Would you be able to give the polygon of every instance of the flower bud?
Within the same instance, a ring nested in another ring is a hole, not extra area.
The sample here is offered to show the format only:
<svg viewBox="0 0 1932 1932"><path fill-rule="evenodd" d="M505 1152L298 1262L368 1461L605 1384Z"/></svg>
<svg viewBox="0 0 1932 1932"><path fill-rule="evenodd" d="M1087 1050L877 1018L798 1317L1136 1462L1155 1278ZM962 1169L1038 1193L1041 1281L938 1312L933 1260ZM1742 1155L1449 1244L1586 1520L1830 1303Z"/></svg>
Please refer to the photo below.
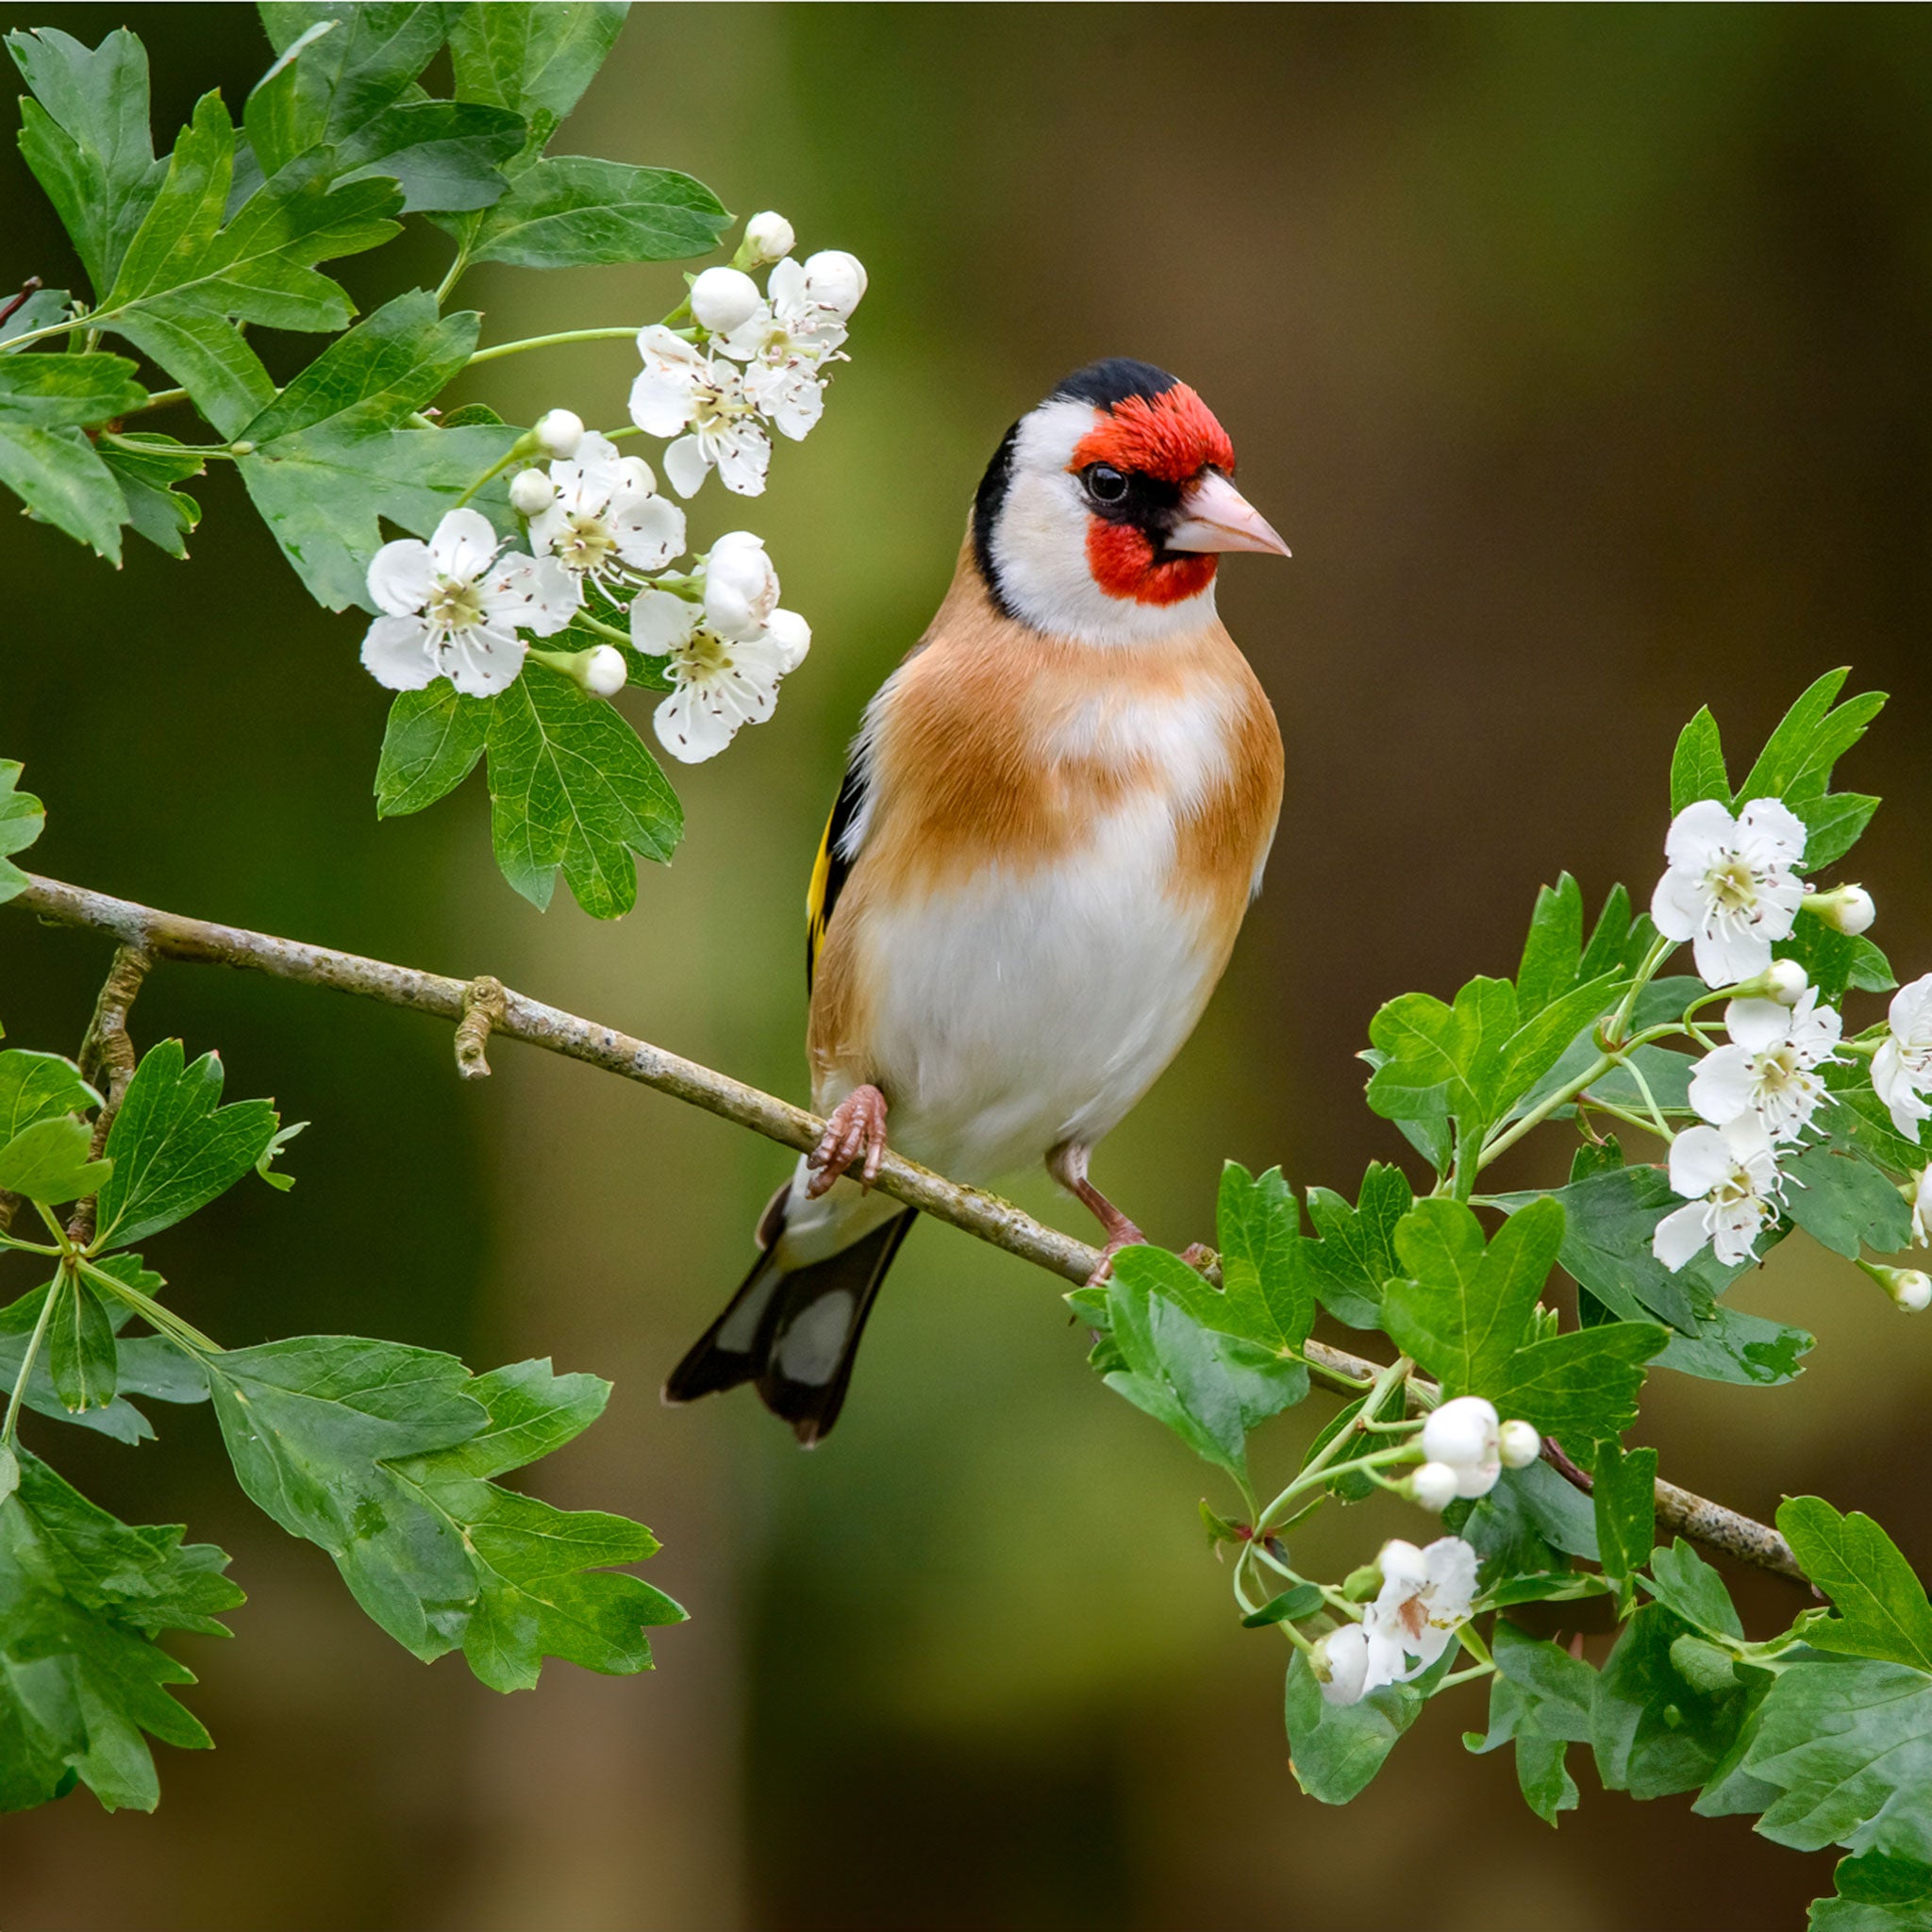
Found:
<svg viewBox="0 0 1932 1932"><path fill-rule="evenodd" d="M615 647L607 644L594 647L587 655L581 680L586 691L593 695L608 698L625 687L627 680L627 667L624 655Z"/></svg>
<svg viewBox="0 0 1932 1932"><path fill-rule="evenodd" d="M800 614L785 609L777 609L773 612L767 624L767 633L779 646L785 657L784 668L787 674L798 668L808 655L811 641L810 625Z"/></svg>
<svg viewBox="0 0 1932 1932"><path fill-rule="evenodd" d="M656 493L656 479L648 463L641 457L626 456L620 458L616 467L624 481L625 487L641 494L648 495Z"/></svg>
<svg viewBox="0 0 1932 1932"><path fill-rule="evenodd" d="M1859 1261L1860 1268L1880 1286L1902 1312L1920 1313L1932 1305L1932 1279L1924 1272L1916 1269L1901 1270L1874 1262Z"/></svg>
<svg viewBox="0 0 1932 1932"><path fill-rule="evenodd" d="M1801 903L1802 908L1819 918L1835 930L1850 935L1862 934L1874 924L1876 908L1871 894L1858 885L1848 884L1828 891L1808 894Z"/></svg>
<svg viewBox="0 0 1932 1932"><path fill-rule="evenodd" d="M1803 996L1809 982L1806 970L1797 960L1780 959L1774 961L1763 972L1738 985L1731 995L1735 999L1766 999L1787 1008L1794 1007Z"/></svg>
<svg viewBox="0 0 1932 1932"><path fill-rule="evenodd" d="M1458 1467L1477 1463L1492 1453L1499 1421L1494 1407L1482 1397L1465 1396L1444 1403L1427 1417L1421 1437L1425 1457Z"/></svg>
<svg viewBox="0 0 1932 1932"><path fill-rule="evenodd" d="M841 321L852 315L869 286L864 267L856 257L844 251L831 250L818 252L803 262L807 299L829 309Z"/></svg>
<svg viewBox="0 0 1932 1932"><path fill-rule="evenodd" d="M531 433L539 446L551 458L566 459L574 457L584 435L584 425L580 417L568 409L553 408L539 419Z"/></svg>
<svg viewBox="0 0 1932 1932"><path fill-rule="evenodd" d="M525 519L537 517L555 501L557 491L547 473L541 469L530 468L521 472L509 482L508 494L511 507Z"/></svg>
<svg viewBox="0 0 1932 1932"><path fill-rule="evenodd" d="M756 266L777 261L791 253L795 244L795 234L791 224L780 214L771 209L754 215L746 225L743 244L740 252L746 266Z"/></svg>
<svg viewBox="0 0 1932 1932"><path fill-rule="evenodd" d="M1429 1460L1415 1470L1409 1480L1409 1489L1414 1501L1424 1507L1439 1514L1457 1496L1457 1473L1446 1463Z"/></svg>
<svg viewBox="0 0 1932 1932"><path fill-rule="evenodd" d="M752 318L763 301L756 283L741 269L715 266L701 273L691 284L689 298L692 317L712 334L728 334Z"/></svg>
<svg viewBox="0 0 1932 1932"><path fill-rule="evenodd" d="M704 601L708 623L721 637L739 641L759 635L774 613L779 592L778 578L759 538L750 532L735 530L716 540L706 558Z"/></svg>
<svg viewBox="0 0 1932 1932"><path fill-rule="evenodd" d="M1354 1705L1365 1694L1369 1662L1369 1640L1367 1631L1358 1624L1349 1624L1318 1641L1309 1656L1309 1667L1321 1686L1323 1698L1333 1705Z"/></svg>
<svg viewBox="0 0 1932 1932"><path fill-rule="evenodd" d="M1504 1422L1499 1431L1499 1457L1506 1467L1514 1469L1526 1467L1539 1458L1541 1446L1540 1435L1530 1424L1520 1419Z"/></svg>

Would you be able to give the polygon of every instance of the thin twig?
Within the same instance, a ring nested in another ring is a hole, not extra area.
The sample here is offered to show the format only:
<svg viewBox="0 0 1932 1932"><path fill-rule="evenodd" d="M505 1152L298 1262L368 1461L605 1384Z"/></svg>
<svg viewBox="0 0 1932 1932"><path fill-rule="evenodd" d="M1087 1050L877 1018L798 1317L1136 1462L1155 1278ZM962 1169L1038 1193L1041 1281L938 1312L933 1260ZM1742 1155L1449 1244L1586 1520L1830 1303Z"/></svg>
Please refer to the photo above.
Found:
<svg viewBox="0 0 1932 1932"><path fill-rule="evenodd" d="M154 958L222 965L408 1008L455 1023L467 1023L480 1008L481 981L456 978L275 936L196 920L29 874L29 884L8 903L57 924L102 932ZM824 1123L798 1107L611 1027L538 1002L499 983L502 1010L491 1000L489 1030L635 1080L801 1152L810 1152L823 1134ZM875 1185L894 1198L1072 1283L1085 1283L1100 1264L1099 1250L1052 1228L990 1191L957 1183L888 1150ZM1668 1483L1657 1483L1657 1524L1759 1568L1802 1577L1789 1547L1774 1529ZM1357 1395L1385 1366L1310 1339L1304 1351L1312 1374L1325 1385Z"/></svg>
<svg viewBox="0 0 1932 1932"><path fill-rule="evenodd" d="M81 1046L77 1063L83 1078L95 1085L103 1097L91 1138L90 1159L99 1160L128 1085L136 1070L139 1058L127 1031L127 1015L154 959L140 944L124 942L116 950ZM68 1238L76 1247L86 1248L95 1236L96 1201L91 1196L77 1205L68 1225Z"/></svg>

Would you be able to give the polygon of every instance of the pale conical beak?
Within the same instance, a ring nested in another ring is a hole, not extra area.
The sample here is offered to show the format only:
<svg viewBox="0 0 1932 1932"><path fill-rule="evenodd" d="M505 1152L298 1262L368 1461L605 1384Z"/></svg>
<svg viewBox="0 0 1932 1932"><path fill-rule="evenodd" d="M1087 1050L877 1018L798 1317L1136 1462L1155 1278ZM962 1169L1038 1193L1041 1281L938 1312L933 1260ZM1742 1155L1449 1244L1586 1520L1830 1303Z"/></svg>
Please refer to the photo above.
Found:
<svg viewBox="0 0 1932 1932"><path fill-rule="evenodd" d="M1188 490L1181 501L1181 518L1163 541L1169 551L1196 553L1242 551L1276 554L1286 558L1291 554L1286 542L1223 475L1210 470Z"/></svg>

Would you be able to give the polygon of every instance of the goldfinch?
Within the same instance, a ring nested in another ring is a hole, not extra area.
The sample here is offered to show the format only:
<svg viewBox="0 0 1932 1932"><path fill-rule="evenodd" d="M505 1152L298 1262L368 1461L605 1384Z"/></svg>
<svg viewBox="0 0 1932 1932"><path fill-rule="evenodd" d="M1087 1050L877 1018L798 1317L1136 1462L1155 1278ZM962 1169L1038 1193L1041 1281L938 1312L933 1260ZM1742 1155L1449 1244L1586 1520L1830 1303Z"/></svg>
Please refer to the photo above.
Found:
<svg viewBox="0 0 1932 1932"><path fill-rule="evenodd" d="M979 484L951 588L928 630L869 704L818 853L808 901L808 1051L814 1105L829 1124L759 1221L758 1260L733 1299L668 1378L663 1396L675 1404L748 1382L808 1447L828 1432L841 1408L865 1320L914 1212L868 1189L887 1142L951 1177L983 1183L1039 1161L1100 1220L1108 1258L1141 1233L1088 1178L1091 1155L1186 1042L1223 973L1273 841L1282 791L1283 748L1270 702L1215 611L1218 553L1289 549L1234 487L1230 439L1193 390L1148 363L1116 358L1074 374L1007 433Z"/></svg>

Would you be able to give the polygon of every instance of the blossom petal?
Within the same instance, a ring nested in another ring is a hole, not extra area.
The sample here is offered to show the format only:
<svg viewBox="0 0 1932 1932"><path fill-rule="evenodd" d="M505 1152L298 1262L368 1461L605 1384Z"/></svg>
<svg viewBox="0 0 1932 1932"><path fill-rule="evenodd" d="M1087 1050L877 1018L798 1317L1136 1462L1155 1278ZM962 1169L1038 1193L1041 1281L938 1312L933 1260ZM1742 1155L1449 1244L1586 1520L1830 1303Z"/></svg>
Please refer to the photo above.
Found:
<svg viewBox="0 0 1932 1932"><path fill-rule="evenodd" d="M1701 926L1707 908L1708 896L1700 878L1672 867L1662 874L1654 892L1650 909L1652 920L1664 937L1680 941L1691 939Z"/></svg>
<svg viewBox="0 0 1932 1932"><path fill-rule="evenodd" d="M426 687L439 673L429 648L429 628L418 618L404 614L390 614L375 618L367 630L360 652L361 662L381 686L393 690L418 690Z"/></svg>
<svg viewBox="0 0 1932 1932"><path fill-rule="evenodd" d="M1701 1199L1730 1176L1737 1160L1731 1143L1717 1126L1702 1125L1682 1130L1672 1144L1669 1158L1669 1179L1674 1191L1688 1199Z"/></svg>
<svg viewBox="0 0 1932 1932"><path fill-rule="evenodd" d="M458 693L477 697L492 696L507 689L522 672L527 646L514 633L484 626L473 626L450 638L441 650L441 668Z"/></svg>
<svg viewBox="0 0 1932 1932"><path fill-rule="evenodd" d="M1653 1234L1653 1257L1674 1274L1678 1272L1707 1245L1710 1238L1706 1223L1707 1208L1703 1201L1694 1201L1661 1219Z"/></svg>
<svg viewBox="0 0 1932 1932"><path fill-rule="evenodd" d="M1750 843L1748 856L1760 864L1779 868L1788 867L1803 858L1807 834L1804 823L1776 797L1748 801L1738 816L1739 830Z"/></svg>
<svg viewBox="0 0 1932 1932"><path fill-rule="evenodd" d="M434 591L436 572L429 546L417 539L405 539L383 544L370 563L367 581L371 596L380 611L391 616L401 616L422 611Z"/></svg>
<svg viewBox="0 0 1932 1932"><path fill-rule="evenodd" d="M522 627L540 637L548 637L566 627L583 602L581 583L553 557L531 558L517 554L503 558L484 587L483 601L490 625L498 628Z"/></svg>
<svg viewBox="0 0 1932 1932"><path fill-rule="evenodd" d="M1785 1040L1797 1012L1771 1000L1751 998L1731 1000L1725 1008L1724 1025L1733 1044L1753 1055L1761 1053Z"/></svg>
<svg viewBox="0 0 1932 1932"><path fill-rule="evenodd" d="M1702 1119L1719 1128L1757 1105L1758 1083L1751 1051L1736 1041L1707 1054L1693 1069L1689 1085L1690 1103Z"/></svg>
<svg viewBox="0 0 1932 1932"><path fill-rule="evenodd" d="M750 496L763 493L773 450L768 436L756 424L741 423L726 436L721 439L716 459L721 482L735 493ZM672 451L666 451L666 466L669 473Z"/></svg>
<svg viewBox="0 0 1932 1932"><path fill-rule="evenodd" d="M630 606L630 638L635 648L646 655L664 656L689 643L698 625L700 615L699 607L671 592L654 589L643 590Z"/></svg>
<svg viewBox="0 0 1932 1932"><path fill-rule="evenodd" d="M1700 875L1715 862L1722 853L1735 846L1739 824L1724 805L1715 799L1693 802L1675 816L1668 831L1665 847L1667 860L1672 868Z"/></svg>
<svg viewBox="0 0 1932 1932"><path fill-rule="evenodd" d="M1890 1031L1908 1046L1932 1045L1932 974L1927 974L1899 989L1889 1005L1888 1021Z"/></svg>
<svg viewBox="0 0 1932 1932"><path fill-rule="evenodd" d="M501 542L488 519L471 508L453 509L442 518L429 542L429 552L439 571L446 576L463 580L477 578L493 559Z"/></svg>
<svg viewBox="0 0 1932 1932"><path fill-rule="evenodd" d="M1693 956L1698 973L1707 986L1715 988L1738 983L1757 976L1770 966L1772 959L1772 940L1759 929L1734 936L1703 932L1693 935Z"/></svg>
<svg viewBox="0 0 1932 1932"><path fill-rule="evenodd" d="M727 748L737 727L706 703L695 686L683 686L660 703L654 715L654 725L659 741L674 757L686 763L704 762Z"/></svg>
<svg viewBox="0 0 1932 1932"><path fill-rule="evenodd" d="M655 494L625 491L613 501L608 518L620 560L634 570L647 572L660 569L682 552L686 542L686 518L684 512L668 499Z"/></svg>
<svg viewBox="0 0 1932 1932"><path fill-rule="evenodd" d="M670 444L664 452L662 463L666 478L680 496L689 499L697 492L710 468L711 458L700 438L693 435L684 437Z"/></svg>

